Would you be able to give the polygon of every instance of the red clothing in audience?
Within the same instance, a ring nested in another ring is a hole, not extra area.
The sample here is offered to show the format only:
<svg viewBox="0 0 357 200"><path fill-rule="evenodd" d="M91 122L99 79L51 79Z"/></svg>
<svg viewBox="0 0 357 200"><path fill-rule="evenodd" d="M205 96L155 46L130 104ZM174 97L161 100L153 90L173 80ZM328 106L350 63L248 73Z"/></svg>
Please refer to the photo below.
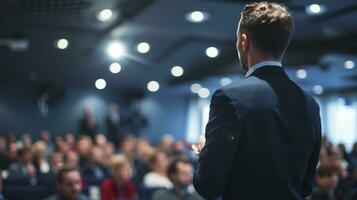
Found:
<svg viewBox="0 0 357 200"><path fill-rule="evenodd" d="M129 180L125 182L119 188L118 186L115 181L115 180L110 177L103 180L103 181L101 185L102 196L102 200L110 200L123 199L128 200L135 199L137 195L136 194L136 188L133 182Z"/></svg>

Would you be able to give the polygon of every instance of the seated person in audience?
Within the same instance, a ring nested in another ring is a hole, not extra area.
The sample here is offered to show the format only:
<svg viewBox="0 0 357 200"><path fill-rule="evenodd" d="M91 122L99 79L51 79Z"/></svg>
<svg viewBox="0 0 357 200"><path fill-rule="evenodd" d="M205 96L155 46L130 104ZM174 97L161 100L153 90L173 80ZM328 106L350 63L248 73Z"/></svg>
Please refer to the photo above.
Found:
<svg viewBox="0 0 357 200"><path fill-rule="evenodd" d="M136 138L132 135L129 134L124 137L120 147L120 153L126 156L129 160L133 161L134 159L135 154L135 150Z"/></svg>
<svg viewBox="0 0 357 200"><path fill-rule="evenodd" d="M93 145L91 138L88 136L81 136L78 141L78 146L77 144L78 151L80 162L80 166L81 166L85 163L86 163L89 157L90 152Z"/></svg>
<svg viewBox="0 0 357 200"><path fill-rule="evenodd" d="M45 151L46 158L49 158L50 156L53 152L55 147L54 146L53 142L51 141L50 134L47 130L42 130L39 137L39 141L41 141L45 143L46 145L46 153Z"/></svg>
<svg viewBox="0 0 357 200"><path fill-rule="evenodd" d="M326 162L322 162L318 167L316 171L316 178L317 188L315 188L312 194L311 199L312 200L337 200L341 199L338 195L335 190L339 180L338 171L338 170L332 163Z"/></svg>
<svg viewBox="0 0 357 200"><path fill-rule="evenodd" d="M134 161L135 169L135 174L134 179L136 183L142 183L142 182L144 175L150 172L149 163L149 161L150 157L154 150L152 146L150 144L147 138L139 138L137 141L135 151L135 157Z"/></svg>
<svg viewBox="0 0 357 200"><path fill-rule="evenodd" d="M10 165L8 169L9 175L9 177L20 177L18 178L26 177L30 179L36 177L36 171L35 167L32 163L32 156L31 151L29 151L26 149L20 149L18 152L18 161L15 162Z"/></svg>
<svg viewBox="0 0 357 200"><path fill-rule="evenodd" d="M17 144L14 142L9 142L7 147L7 151L4 157L2 159L1 157L0 169L3 170L7 170L10 165L15 162L16 162L17 156Z"/></svg>
<svg viewBox="0 0 357 200"><path fill-rule="evenodd" d="M111 176L102 181L101 187L102 195L102 200L113 200L122 199L129 200L136 199L137 195L136 192L136 188L133 182L130 180L132 172L132 165L126 156L122 155L118 155L112 157L109 164L110 170L110 174Z"/></svg>
<svg viewBox="0 0 357 200"><path fill-rule="evenodd" d="M70 132L67 132L64 137L64 141L68 146L70 150L74 151L78 150L76 148L76 139L74 135Z"/></svg>
<svg viewBox="0 0 357 200"><path fill-rule="evenodd" d="M79 157L78 153L77 153L73 151L69 151L64 154L64 160L65 166L73 168L78 168L79 166Z"/></svg>
<svg viewBox="0 0 357 200"><path fill-rule="evenodd" d="M63 154L60 152L53 152L53 153L50 158L50 174L57 174L57 173L59 170L60 169L64 166Z"/></svg>
<svg viewBox="0 0 357 200"><path fill-rule="evenodd" d="M92 177L96 179L102 179L106 177L107 175L107 171L105 166L104 155L103 151L101 148L97 147L93 147L91 150L91 152L89 158L87 162L83 164L82 169L81 167L82 175L85 176Z"/></svg>
<svg viewBox="0 0 357 200"><path fill-rule="evenodd" d="M171 156L174 143L174 139L170 134L166 134L162 136L160 142L157 147L159 150L165 153L167 154L165 155Z"/></svg>
<svg viewBox="0 0 357 200"><path fill-rule="evenodd" d="M183 158L178 158L171 163L168 169L168 175L173 184L173 189L167 189L159 190L154 193L152 197L153 200L203 200L195 191L192 185L193 172L193 168L191 164L187 158L181 157Z"/></svg>
<svg viewBox="0 0 357 200"><path fill-rule="evenodd" d="M168 178L167 175L167 170L169 162L169 161L165 153L161 151L155 151L151 156L149 160L149 164L151 169L151 171L144 176L143 179L143 183L144 187L151 188L172 188L172 184Z"/></svg>
<svg viewBox="0 0 357 200"><path fill-rule="evenodd" d="M50 166L46 158L46 143L45 143L41 141L38 141L34 144L33 149L34 157L33 162L35 166L38 173L41 174L46 174L50 172Z"/></svg>
<svg viewBox="0 0 357 200"><path fill-rule="evenodd" d="M81 195L82 189L82 181L81 176L78 170L77 169L65 167L66 168L62 168L58 171L57 176L56 186L58 193L47 198L44 200L89 200L89 198L82 194Z"/></svg>
<svg viewBox="0 0 357 200"><path fill-rule="evenodd" d="M32 149L32 139L29 134L23 134L21 137L21 147L24 149L31 151Z"/></svg>

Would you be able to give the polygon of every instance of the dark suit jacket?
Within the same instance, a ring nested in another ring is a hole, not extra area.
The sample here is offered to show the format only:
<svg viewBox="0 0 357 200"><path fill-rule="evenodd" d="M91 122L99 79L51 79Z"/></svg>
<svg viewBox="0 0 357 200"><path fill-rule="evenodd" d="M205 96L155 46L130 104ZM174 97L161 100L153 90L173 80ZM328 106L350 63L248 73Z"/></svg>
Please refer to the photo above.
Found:
<svg viewBox="0 0 357 200"><path fill-rule="evenodd" d="M209 121L206 128L206 143L200 154L198 167L194 176L194 185L199 194L208 199L213 199L222 195L224 200L300 200L311 194L315 170L318 161L321 142L321 128L319 112L319 107L313 97L306 93L288 78L283 68L274 66L265 66L258 69L251 75L239 81L235 82L216 91L213 95L211 100Z"/></svg>

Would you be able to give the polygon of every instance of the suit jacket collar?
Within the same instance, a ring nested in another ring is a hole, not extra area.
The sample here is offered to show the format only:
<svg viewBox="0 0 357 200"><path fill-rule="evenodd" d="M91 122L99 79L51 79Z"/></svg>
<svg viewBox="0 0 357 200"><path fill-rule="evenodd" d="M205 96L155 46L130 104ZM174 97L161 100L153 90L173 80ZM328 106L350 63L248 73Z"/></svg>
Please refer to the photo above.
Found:
<svg viewBox="0 0 357 200"><path fill-rule="evenodd" d="M266 65L268 66L263 66L255 70L254 72L244 78L246 78L252 76L256 76L262 74L279 75L283 75L287 76L284 69L282 68L284 67L276 66L272 66Z"/></svg>

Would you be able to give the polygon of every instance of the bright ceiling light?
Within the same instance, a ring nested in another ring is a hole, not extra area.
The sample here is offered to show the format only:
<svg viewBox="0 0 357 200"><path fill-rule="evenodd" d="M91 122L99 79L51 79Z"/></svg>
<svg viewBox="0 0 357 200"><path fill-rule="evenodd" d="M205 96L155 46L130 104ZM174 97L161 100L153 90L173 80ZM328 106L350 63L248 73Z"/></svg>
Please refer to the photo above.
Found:
<svg viewBox="0 0 357 200"><path fill-rule="evenodd" d="M346 69L353 69L354 67L354 62L350 60L346 61L345 61L344 65Z"/></svg>
<svg viewBox="0 0 357 200"><path fill-rule="evenodd" d="M156 81L150 81L147 85L147 89L151 92L155 92L159 90L160 86L158 82Z"/></svg>
<svg viewBox="0 0 357 200"><path fill-rule="evenodd" d="M114 42L110 44L109 45L107 49L107 53L113 58L120 58L124 53L124 48L122 44L118 42Z"/></svg>
<svg viewBox="0 0 357 200"><path fill-rule="evenodd" d="M307 73L306 70L302 69L298 69L300 70L297 70L296 75L299 79L305 79L307 77Z"/></svg>
<svg viewBox="0 0 357 200"><path fill-rule="evenodd" d="M103 22L105 22L111 19L113 15L113 11L109 9L104 9L100 11L97 16L97 20Z"/></svg>
<svg viewBox="0 0 357 200"><path fill-rule="evenodd" d="M66 49L68 47L69 43L67 39L61 38L63 39L59 39L57 42L57 48L62 49Z"/></svg>
<svg viewBox="0 0 357 200"><path fill-rule="evenodd" d="M172 66L171 73L174 77L179 77L183 75L184 71L182 67L180 66L174 66L173 68Z"/></svg>
<svg viewBox="0 0 357 200"><path fill-rule="evenodd" d="M193 11L191 12L186 14L186 20L193 23L201 23L208 20L209 16L210 15L206 12L198 11Z"/></svg>
<svg viewBox="0 0 357 200"><path fill-rule="evenodd" d="M325 13L326 8L325 6L317 4L312 4L307 6L306 5L305 11L306 9L307 14L312 15L318 15L323 13L324 11Z"/></svg>
<svg viewBox="0 0 357 200"><path fill-rule="evenodd" d="M215 47L208 47L206 50L206 55L211 58L214 58L218 56L219 52L219 50Z"/></svg>
<svg viewBox="0 0 357 200"><path fill-rule="evenodd" d="M106 81L103 79L98 79L97 81L96 79L95 85L97 89L101 90L105 88L106 86Z"/></svg>
<svg viewBox="0 0 357 200"><path fill-rule="evenodd" d="M193 83L195 84L192 84L190 88L191 90L191 92L196 93L200 92L198 91L203 87L199 84L197 83Z"/></svg>
<svg viewBox="0 0 357 200"><path fill-rule="evenodd" d="M109 68L110 68L110 71L115 74L120 72L121 70L121 65L118 63L112 63Z"/></svg>
<svg viewBox="0 0 357 200"><path fill-rule="evenodd" d="M204 98L208 98L210 94L210 91L206 88L202 88L200 89L199 89L198 93L199 97Z"/></svg>
<svg viewBox="0 0 357 200"><path fill-rule="evenodd" d="M138 44L137 47L137 51L140 53L144 54L150 51L150 46L149 44L145 42L142 42Z"/></svg>
<svg viewBox="0 0 357 200"><path fill-rule="evenodd" d="M220 81L221 86L225 86L231 83L232 81L230 78L226 77L224 79L223 77Z"/></svg>
<svg viewBox="0 0 357 200"><path fill-rule="evenodd" d="M313 92L318 95L320 95L324 92L324 88L320 85L315 85L313 88Z"/></svg>

